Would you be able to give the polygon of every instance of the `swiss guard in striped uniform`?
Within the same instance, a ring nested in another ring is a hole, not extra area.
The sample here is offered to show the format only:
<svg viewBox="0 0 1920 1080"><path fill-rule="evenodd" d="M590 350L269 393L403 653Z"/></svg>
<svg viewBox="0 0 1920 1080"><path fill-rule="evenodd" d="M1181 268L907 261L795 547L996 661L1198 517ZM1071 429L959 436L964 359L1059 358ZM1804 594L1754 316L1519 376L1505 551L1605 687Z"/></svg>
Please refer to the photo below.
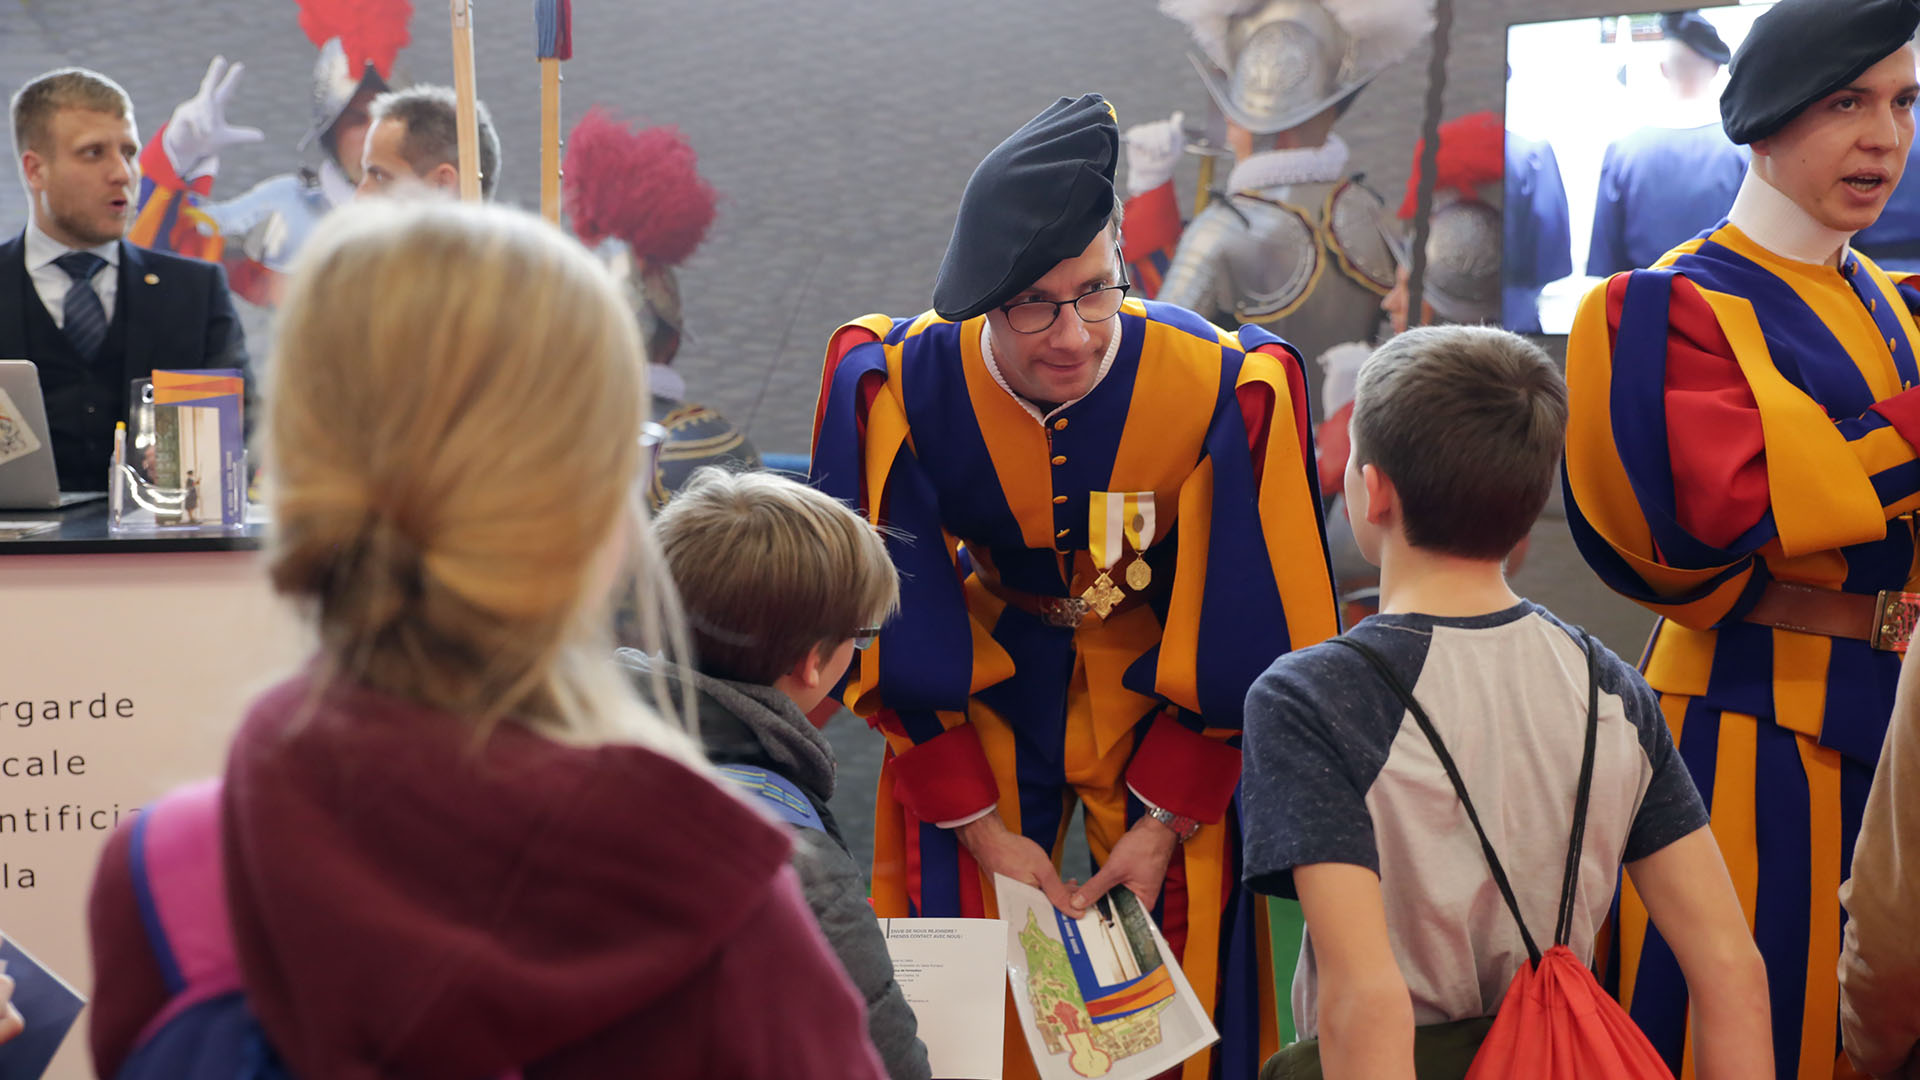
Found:
<svg viewBox="0 0 1920 1080"><path fill-rule="evenodd" d="M844 700L889 742L877 799L873 901L881 916L981 916L994 914L993 871L1040 886L1061 909L1078 914L1109 888L1131 888L1149 904L1223 1040L1185 1065L1186 1078L1253 1076L1277 1040L1264 910L1241 885L1237 798L1244 694L1273 658L1337 630L1310 452L1305 388L1298 353L1258 327L1229 334L1184 309L1126 298L1113 179L1119 137L1111 106L1092 94L1058 100L990 153L970 178L934 292L934 310L905 320L871 315L839 329L829 344L816 423L812 481L882 525L902 580L901 610L852 672ZM1060 882L1058 863L1074 804L1083 806L1097 874L1083 886ZM1009 1077L1032 1072L1018 1023L1008 1023Z"/></svg>
<svg viewBox="0 0 1920 1080"><path fill-rule="evenodd" d="M1914 511L1920 508L1920 377L1909 287L1851 249L1851 235L1874 222L1901 177L1914 133L1915 59L1907 44L1920 20L1917 0L1785 0L1759 19L1736 55L1721 105L1728 137L1752 149L1752 165L1725 223L1669 253L1651 269L1617 275L1585 299L1569 342L1570 421L1566 459L1567 516L1582 553L1611 587L1662 615L1644 666L1701 793L1768 968L1778 1076L1809 1080L1854 1074L1840 1063L1836 966L1843 933L1837 898L1889 718L1901 655L1919 607ZM1603 974L1678 1073L1692 1075L1685 989L1674 956L1629 884L1623 888L1614 953Z"/></svg>

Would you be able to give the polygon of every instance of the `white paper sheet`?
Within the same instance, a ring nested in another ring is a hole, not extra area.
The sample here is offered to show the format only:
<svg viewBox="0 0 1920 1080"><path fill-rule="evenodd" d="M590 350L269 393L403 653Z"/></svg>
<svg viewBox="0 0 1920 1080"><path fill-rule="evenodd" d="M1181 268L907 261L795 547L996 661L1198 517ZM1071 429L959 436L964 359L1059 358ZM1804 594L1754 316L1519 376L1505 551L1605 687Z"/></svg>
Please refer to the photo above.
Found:
<svg viewBox="0 0 1920 1080"><path fill-rule="evenodd" d="M942 1080L1003 1080L1005 933L1001 920L949 918L879 919L894 966L895 978L916 1015L920 1037L927 1046L932 1074Z"/></svg>

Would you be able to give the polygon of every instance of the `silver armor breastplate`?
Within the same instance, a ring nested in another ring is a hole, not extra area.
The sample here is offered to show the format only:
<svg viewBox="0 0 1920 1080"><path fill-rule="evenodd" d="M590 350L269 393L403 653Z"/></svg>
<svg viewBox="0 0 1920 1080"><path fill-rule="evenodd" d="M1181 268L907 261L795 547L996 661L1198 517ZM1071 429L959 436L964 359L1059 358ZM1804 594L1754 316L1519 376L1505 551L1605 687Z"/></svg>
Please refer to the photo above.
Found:
<svg viewBox="0 0 1920 1080"><path fill-rule="evenodd" d="M1386 208L1377 195L1353 181L1275 186L1211 202L1186 228L1156 299L1189 308L1230 327L1243 323L1259 323L1288 340L1310 359L1336 343L1371 339L1381 316L1379 301L1394 283L1395 263L1379 227Z"/></svg>

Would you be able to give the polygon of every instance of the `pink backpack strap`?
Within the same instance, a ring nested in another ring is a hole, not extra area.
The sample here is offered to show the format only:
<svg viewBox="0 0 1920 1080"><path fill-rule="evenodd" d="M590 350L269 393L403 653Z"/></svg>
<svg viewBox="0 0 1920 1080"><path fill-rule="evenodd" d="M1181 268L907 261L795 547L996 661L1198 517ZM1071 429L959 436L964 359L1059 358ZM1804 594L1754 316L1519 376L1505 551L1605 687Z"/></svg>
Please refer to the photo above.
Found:
<svg viewBox="0 0 1920 1080"><path fill-rule="evenodd" d="M142 1045L176 1016L196 1005L242 988L225 891L221 823L221 782L217 777L174 790L144 810L132 824L129 848L134 892L153 955L171 999L144 1027L135 1045ZM514 1070L500 1080L522 1080L522 1071Z"/></svg>
<svg viewBox="0 0 1920 1080"><path fill-rule="evenodd" d="M148 807L133 823L129 848L134 893L154 958L171 998L167 1006L147 1024L139 1037L142 1043L173 1017L194 1005L240 988L239 965L230 927L224 882L220 820L221 782L210 779L175 790Z"/></svg>

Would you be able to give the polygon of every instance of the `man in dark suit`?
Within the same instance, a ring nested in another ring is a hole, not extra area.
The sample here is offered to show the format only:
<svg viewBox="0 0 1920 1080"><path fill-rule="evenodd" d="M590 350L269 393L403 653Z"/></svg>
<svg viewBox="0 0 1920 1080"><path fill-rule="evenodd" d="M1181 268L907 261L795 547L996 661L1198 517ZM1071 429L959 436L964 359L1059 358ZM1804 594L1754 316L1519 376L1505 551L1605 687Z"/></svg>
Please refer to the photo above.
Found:
<svg viewBox="0 0 1920 1080"><path fill-rule="evenodd" d="M61 489L98 491L105 483L116 421L127 418L130 383L162 369L247 368L244 337L220 266L138 248L122 239L136 206L139 143L130 98L114 81L85 69L65 68L31 79L11 100L14 147L31 204L31 217L22 233L0 245L0 358L32 360L38 367Z"/></svg>

